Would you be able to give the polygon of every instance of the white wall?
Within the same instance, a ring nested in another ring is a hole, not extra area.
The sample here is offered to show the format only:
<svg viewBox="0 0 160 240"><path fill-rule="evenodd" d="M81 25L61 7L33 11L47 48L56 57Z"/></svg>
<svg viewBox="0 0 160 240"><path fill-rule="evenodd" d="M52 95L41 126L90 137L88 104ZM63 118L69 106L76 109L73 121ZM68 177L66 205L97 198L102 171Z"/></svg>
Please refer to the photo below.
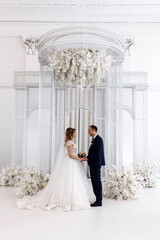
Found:
<svg viewBox="0 0 160 240"><path fill-rule="evenodd" d="M2 166L6 164L6 162L10 161L12 158L12 126L13 108L13 89L11 88L2 88L4 89L0 89L0 166Z"/></svg>
<svg viewBox="0 0 160 240"><path fill-rule="evenodd" d="M148 150L149 162L155 162L159 163L160 155L160 143L159 139L160 129L160 109L159 105L160 101L160 66L160 29L159 24L111 24L106 24L107 28L113 31L116 31L126 37L130 36L135 38L135 45L131 49L131 56L126 58L124 65L124 71L142 71L148 72L148 81L149 85L148 100ZM25 50L21 43L21 35L24 34L33 35L37 34L38 36L61 25L47 24L26 24L1 24L0 39L0 86L6 85L7 86L12 86L14 79L14 71L23 71L26 69L25 58ZM0 87L0 167L4 164L11 160L12 146L12 134L13 96L13 89L11 88Z"/></svg>
<svg viewBox="0 0 160 240"><path fill-rule="evenodd" d="M23 71L25 67L25 50L21 43L21 37L19 36L0 36L0 80L0 84L12 84L14 79L14 71Z"/></svg>
<svg viewBox="0 0 160 240"><path fill-rule="evenodd" d="M148 119L148 163L156 163L160 172L160 143L159 139L160 131L160 106L159 108L160 102L160 43L160 30L159 26L152 25L154 26L149 26L145 28L145 30L143 26L137 26L137 30L135 27L135 46L131 50L131 54L130 61L129 65L124 62L124 70L128 70L125 67L125 63L129 67L131 71L143 71L148 72L148 86L149 84L148 93L148 115L147 113Z"/></svg>
<svg viewBox="0 0 160 240"><path fill-rule="evenodd" d="M14 79L14 71L24 71L25 61L25 53L24 49L21 44L21 40L19 36L13 37L1 36L0 39L0 168L12 159L12 149L13 117L13 109L14 91L12 87Z"/></svg>

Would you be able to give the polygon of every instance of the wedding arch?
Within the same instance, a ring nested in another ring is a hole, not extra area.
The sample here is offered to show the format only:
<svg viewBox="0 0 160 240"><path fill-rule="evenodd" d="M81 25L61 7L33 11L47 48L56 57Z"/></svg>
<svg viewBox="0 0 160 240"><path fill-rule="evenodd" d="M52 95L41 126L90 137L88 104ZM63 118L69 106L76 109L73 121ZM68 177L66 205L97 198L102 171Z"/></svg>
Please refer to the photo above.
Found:
<svg viewBox="0 0 160 240"><path fill-rule="evenodd" d="M88 27L75 26L71 27L59 28L53 31L47 33L40 38L38 48L39 52L38 56L41 67L40 82L39 86L40 94L39 98L40 136L40 145L41 169L44 171L52 171L54 167L58 147L63 136L66 128L70 126L77 129L76 143L79 145L77 151L87 151L89 147L90 141L88 134L88 124L94 124L98 126L99 132L104 141L105 154L107 166L103 171L103 175L106 175L112 164L116 164L117 168L121 169L122 161L122 104L122 64L124 57L124 52L125 48L124 41L119 35L103 28L90 26ZM47 109L50 111L43 111Z"/></svg>

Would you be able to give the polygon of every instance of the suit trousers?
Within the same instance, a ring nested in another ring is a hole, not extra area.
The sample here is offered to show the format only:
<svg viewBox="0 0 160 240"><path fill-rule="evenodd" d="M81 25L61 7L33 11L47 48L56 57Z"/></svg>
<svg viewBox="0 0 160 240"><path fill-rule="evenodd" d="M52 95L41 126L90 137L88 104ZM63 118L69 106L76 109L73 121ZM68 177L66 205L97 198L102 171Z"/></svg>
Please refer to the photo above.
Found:
<svg viewBox="0 0 160 240"><path fill-rule="evenodd" d="M93 188L94 193L96 197L96 202L101 203L102 201L102 189L101 174L101 166L90 166L90 172L91 180Z"/></svg>

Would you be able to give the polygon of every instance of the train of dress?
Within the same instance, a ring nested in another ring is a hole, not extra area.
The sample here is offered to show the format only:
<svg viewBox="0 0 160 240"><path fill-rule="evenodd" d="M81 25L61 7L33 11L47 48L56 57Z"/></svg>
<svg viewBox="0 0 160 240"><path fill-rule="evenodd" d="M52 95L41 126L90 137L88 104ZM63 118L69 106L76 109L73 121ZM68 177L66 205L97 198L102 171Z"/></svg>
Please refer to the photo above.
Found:
<svg viewBox="0 0 160 240"><path fill-rule="evenodd" d="M20 208L30 209L34 207L39 207L46 210L50 210L58 207L62 208L66 211L74 210L78 210L90 208L90 203L94 203L96 199L91 186L85 173L83 165L81 161L70 158L66 153L60 162L51 175L51 177L46 187L33 196L25 196L21 199L18 199L17 203L17 207Z"/></svg>

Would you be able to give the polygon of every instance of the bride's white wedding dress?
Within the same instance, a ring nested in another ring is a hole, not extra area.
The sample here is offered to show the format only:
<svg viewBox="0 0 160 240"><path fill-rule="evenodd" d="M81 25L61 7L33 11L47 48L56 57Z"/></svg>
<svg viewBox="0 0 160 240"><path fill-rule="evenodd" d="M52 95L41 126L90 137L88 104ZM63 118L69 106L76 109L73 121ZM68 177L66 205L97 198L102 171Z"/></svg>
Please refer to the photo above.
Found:
<svg viewBox="0 0 160 240"><path fill-rule="evenodd" d="M26 196L21 199L18 199L17 203L17 207L21 208L30 209L34 207L39 207L43 209L48 210L58 207L62 208L66 211L75 210L86 209L90 207L90 203L94 203L96 199L91 186L89 183L81 161L70 158L68 154L67 148L71 143L73 146L73 154L76 155L76 145L72 142L74 141L68 140L65 148L64 149L64 153L61 152L59 159L57 159L58 163L55 168L47 185L43 190L39 191L36 195L32 196Z"/></svg>

